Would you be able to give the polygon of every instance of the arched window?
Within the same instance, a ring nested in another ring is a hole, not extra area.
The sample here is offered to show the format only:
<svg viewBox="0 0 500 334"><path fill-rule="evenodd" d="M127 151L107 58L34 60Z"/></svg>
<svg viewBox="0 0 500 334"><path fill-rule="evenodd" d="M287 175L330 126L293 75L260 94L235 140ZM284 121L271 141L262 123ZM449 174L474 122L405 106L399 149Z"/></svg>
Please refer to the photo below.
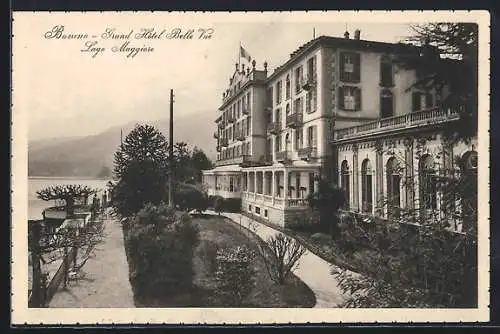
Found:
<svg viewBox="0 0 500 334"><path fill-rule="evenodd" d="M462 219L464 223L477 220L477 195L478 191L477 186L477 178L478 156L477 151L468 151L462 156L461 165L460 189L460 193L462 213ZM467 225L462 228L467 228Z"/></svg>
<svg viewBox="0 0 500 334"><path fill-rule="evenodd" d="M436 174L434 166L434 159L429 155L425 155L420 158L419 165L420 195L420 202L423 209L431 210L437 208L437 195Z"/></svg>
<svg viewBox="0 0 500 334"><path fill-rule="evenodd" d="M285 137L285 150L288 152L292 151L291 150L291 142L290 137L288 132Z"/></svg>
<svg viewBox="0 0 500 334"><path fill-rule="evenodd" d="M372 182L372 169L370 161L366 158L362 163L361 168L362 190L362 212L368 213L372 213L373 207L373 198L372 193L373 195Z"/></svg>
<svg viewBox="0 0 500 334"><path fill-rule="evenodd" d="M391 91L387 89L385 89L381 91L380 100L380 108L381 118L385 118L394 116L393 95Z"/></svg>
<svg viewBox="0 0 500 334"><path fill-rule="evenodd" d="M347 210L349 209L350 199L350 179L348 161L344 160L341 165L341 188L343 189L345 196L346 202L345 206Z"/></svg>
<svg viewBox="0 0 500 334"><path fill-rule="evenodd" d="M393 217L398 215L399 208L401 207L400 200L400 189L401 177L400 172L399 165L396 158L392 157L387 161L386 168L387 190L387 203L388 213L389 217Z"/></svg>

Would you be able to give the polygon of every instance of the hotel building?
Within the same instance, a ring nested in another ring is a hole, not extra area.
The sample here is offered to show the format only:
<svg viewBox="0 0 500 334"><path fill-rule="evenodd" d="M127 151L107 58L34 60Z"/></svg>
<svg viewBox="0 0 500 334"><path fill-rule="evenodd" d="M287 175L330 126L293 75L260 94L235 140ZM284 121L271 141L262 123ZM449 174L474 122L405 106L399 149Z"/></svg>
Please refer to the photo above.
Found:
<svg viewBox="0 0 500 334"><path fill-rule="evenodd" d="M316 190L318 177L325 178L342 187L348 200L347 209L388 218L398 208L413 208L419 206L439 212L440 195L429 177L447 168L477 168L476 142L447 145L439 131L459 117L457 111L440 108L440 102L448 93L445 86L441 91L413 86L426 73L406 65L401 59L440 56L430 47L421 48L406 44L365 41L360 38L360 31L356 30L352 39L347 31L343 38L321 36L306 43L291 54L289 60L269 74L266 62L260 71L253 60L251 68L237 65L224 93L216 120L217 159L215 169L203 171L203 179L210 196L221 196L226 199L241 200L241 210L260 216L282 226L292 222L305 213L308 207L307 196Z"/></svg>

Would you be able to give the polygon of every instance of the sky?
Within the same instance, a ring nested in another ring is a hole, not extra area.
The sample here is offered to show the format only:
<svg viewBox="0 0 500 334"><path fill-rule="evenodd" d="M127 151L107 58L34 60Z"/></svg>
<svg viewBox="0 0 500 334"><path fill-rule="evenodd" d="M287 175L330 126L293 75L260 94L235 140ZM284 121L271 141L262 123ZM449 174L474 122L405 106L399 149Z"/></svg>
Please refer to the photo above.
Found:
<svg viewBox="0 0 500 334"><path fill-rule="evenodd" d="M344 17L337 12L314 15L283 13L270 13L263 15L256 13L215 14L121 13L15 13L13 28L13 112L24 116L27 123L29 140L54 137L79 136L95 134L112 127L135 121L145 121L167 118L169 110L169 91L174 88L176 117L195 117L201 113L212 113L215 119L222 95L234 70L240 43L256 61L259 69L267 61L270 72L288 59L290 54L301 45L313 38L313 28L316 36L325 35L341 37L347 29L353 37L355 28L361 30L361 39L390 42L397 42L412 33L408 23L384 19L371 23L368 16L353 15ZM179 28L184 32L190 29L214 29L210 39L177 39L139 40L131 38L129 46L155 48L152 52L140 53L129 59L124 52L111 52L113 46L120 46L125 40L103 39L101 34L108 28L114 28L116 33L126 34L132 29L134 34L145 28L154 28L157 32ZM65 34L87 34L88 38L78 39L47 38L43 36L56 25L63 25ZM81 52L87 42L97 40L96 46L107 49L94 57L88 52ZM214 130L207 126L206 132Z"/></svg>

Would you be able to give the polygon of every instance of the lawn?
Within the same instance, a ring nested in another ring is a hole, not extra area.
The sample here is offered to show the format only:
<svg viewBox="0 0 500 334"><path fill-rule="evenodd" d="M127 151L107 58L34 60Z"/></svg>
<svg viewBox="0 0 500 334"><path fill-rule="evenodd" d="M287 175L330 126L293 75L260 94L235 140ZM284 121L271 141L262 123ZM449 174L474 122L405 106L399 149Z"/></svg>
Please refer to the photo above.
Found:
<svg viewBox="0 0 500 334"><path fill-rule="evenodd" d="M200 235L200 241L195 252L193 261L195 274L193 283L188 291L179 291L175 295L159 296L153 300L136 300L136 307L238 307L225 302L220 295L215 277L216 266L215 259L216 249L225 248L230 248L244 245L257 253L259 238L252 233L226 218L210 215L193 215L192 220L199 227ZM259 256L255 256L253 261L254 277L254 288L241 307L262 308L302 308L313 307L316 302L314 294L309 287L293 274L284 285L280 286L273 283L270 279L263 262Z"/></svg>

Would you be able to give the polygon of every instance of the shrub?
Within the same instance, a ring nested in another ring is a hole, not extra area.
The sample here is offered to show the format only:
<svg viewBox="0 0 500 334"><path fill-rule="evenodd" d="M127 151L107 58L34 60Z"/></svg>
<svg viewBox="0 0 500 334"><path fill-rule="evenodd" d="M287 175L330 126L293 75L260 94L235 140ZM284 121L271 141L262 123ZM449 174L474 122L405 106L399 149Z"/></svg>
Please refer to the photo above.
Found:
<svg viewBox="0 0 500 334"><path fill-rule="evenodd" d="M175 199L176 203L180 209L189 212L192 210L196 210L199 213L201 213L207 209L209 205L208 201L208 197L206 193L200 189L193 185L189 184L181 184L176 191Z"/></svg>
<svg viewBox="0 0 500 334"><path fill-rule="evenodd" d="M135 215L129 224L128 238L126 244L129 256L130 281L134 289L135 295L146 298L162 297L162 295L178 292L191 285L194 274L192 262L193 254L198 241L198 229L191 221L188 215L176 216L174 211L163 204L158 206L147 205Z"/></svg>
<svg viewBox="0 0 500 334"><path fill-rule="evenodd" d="M298 265L299 260L306 250L301 244L294 239L283 234L280 233L275 236L268 238L266 242L262 244L259 244L259 253L265 265L267 271L272 281L280 285L284 284L290 274Z"/></svg>
<svg viewBox="0 0 500 334"><path fill-rule="evenodd" d="M254 284L252 262L253 254L246 246L239 246L238 247L229 249L220 249L217 253L217 264L216 279L218 283L218 290L222 297L230 306L238 306L242 305L245 299L252 291Z"/></svg>
<svg viewBox="0 0 500 334"><path fill-rule="evenodd" d="M198 255L203 261L207 266L209 274L214 274L217 269L217 253L219 250L217 243L207 240L203 240L197 250Z"/></svg>

